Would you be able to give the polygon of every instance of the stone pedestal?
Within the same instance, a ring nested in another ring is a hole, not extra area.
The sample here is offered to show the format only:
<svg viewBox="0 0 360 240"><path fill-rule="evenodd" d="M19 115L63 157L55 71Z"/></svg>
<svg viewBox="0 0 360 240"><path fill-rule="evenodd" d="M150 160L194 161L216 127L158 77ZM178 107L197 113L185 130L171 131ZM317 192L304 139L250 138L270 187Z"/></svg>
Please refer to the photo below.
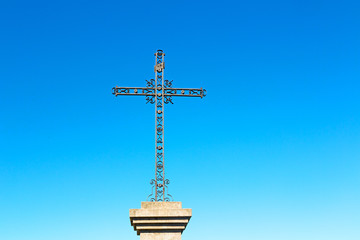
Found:
<svg viewBox="0 0 360 240"><path fill-rule="evenodd" d="M185 229L192 215L192 209L182 209L181 202L141 202L141 209L130 209L130 218L131 224L134 228L138 235L140 235L140 240L181 240L181 234Z"/></svg>

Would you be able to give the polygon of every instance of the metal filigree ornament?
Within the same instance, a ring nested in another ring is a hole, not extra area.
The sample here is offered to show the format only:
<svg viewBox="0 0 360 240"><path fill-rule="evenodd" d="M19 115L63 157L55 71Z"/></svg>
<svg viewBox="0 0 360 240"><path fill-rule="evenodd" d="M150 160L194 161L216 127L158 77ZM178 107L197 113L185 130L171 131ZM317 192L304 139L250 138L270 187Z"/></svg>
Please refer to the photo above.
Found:
<svg viewBox="0 0 360 240"><path fill-rule="evenodd" d="M165 80L164 75L165 63L164 59L165 55L162 50L158 50L155 54L155 64L154 68L155 74L155 79L146 80L146 87L144 88L139 87L135 88L127 87L115 87L112 89L115 96L123 95L142 96L146 96L146 103L155 104L155 178L150 181L152 188L152 193L148 196L147 201L173 201L173 197L168 192L168 186L171 182L165 178L164 143L164 105L169 103L173 104L172 97L176 96L189 97L199 97L203 98L206 94L206 90L201 88L200 89L186 88L173 88L172 85L173 80Z"/></svg>

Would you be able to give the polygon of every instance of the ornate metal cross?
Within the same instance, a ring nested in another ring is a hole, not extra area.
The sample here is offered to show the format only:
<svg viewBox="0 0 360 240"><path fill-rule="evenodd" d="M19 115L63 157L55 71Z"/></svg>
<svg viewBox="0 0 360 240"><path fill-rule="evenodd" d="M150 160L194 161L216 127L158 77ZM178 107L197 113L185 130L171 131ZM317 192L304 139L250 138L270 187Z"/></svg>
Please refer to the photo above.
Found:
<svg viewBox="0 0 360 240"><path fill-rule="evenodd" d="M165 177L164 162L164 104L173 103L171 98L175 96L184 97L199 97L203 98L206 94L206 90L201 88L196 89L194 88L172 88L172 81L164 80L164 73L165 65L164 58L165 54L162 50L158 50L155 54L155 65L154 69L155 73L155 79L146 80L147 84L147 87L115 87L112 89L115 96L124 95L141 96L145 96L147 103L155 104L155 178L151 180L150 184L152 185L152 194L150 194L147 200L154 201L169 201L173 198L167 191L167 186L170 182Z"/></svg>

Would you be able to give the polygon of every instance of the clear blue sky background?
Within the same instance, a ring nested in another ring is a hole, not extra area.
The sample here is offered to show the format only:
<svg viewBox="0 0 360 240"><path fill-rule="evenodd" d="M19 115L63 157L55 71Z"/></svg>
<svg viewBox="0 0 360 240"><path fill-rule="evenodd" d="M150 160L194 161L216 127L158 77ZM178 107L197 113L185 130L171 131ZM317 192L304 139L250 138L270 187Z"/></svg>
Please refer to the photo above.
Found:
<svg viewBox="0 0 360 240"><path fill-rule="evenodd" d="M179 98L165 110L166 166L167 177L171 179L170 192L185 207L193 209L193 217L183 235L184 240L244 239L249 240L360 240L360 224L360 6L359 1L224 1L1 1L0 9L0 240L97 240L138 239L128 220L128 208L138 208L150 192L149 181L154 175L154 105L146 105L143 97L115 97L110 93L113 86L145 86L145 79L153 78L154 52L160 47L166 54L166 78L174 80L175 87L205 87L209 93L205 99Z"/></svg>

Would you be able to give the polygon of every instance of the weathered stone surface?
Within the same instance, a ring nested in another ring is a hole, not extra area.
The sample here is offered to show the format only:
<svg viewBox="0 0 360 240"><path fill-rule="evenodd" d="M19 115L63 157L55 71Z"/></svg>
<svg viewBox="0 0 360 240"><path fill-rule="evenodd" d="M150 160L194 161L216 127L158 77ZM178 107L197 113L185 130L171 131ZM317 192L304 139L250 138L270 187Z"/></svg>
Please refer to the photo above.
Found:
<svg viewBox="0 0 360 240"><path fill-rule="evenodd" d="M181 240L181 233L170 233L164 232L162 233L141 233L140 236L140 240Z"/></svg>
<svg viewBox="0 0 360 240"><path fill-rule="evenodd" d="M192 215L192 209L182 209L182 205L181 202L141 202L141 209L130 209L130 218L131 224L134 228L138 235L140 235L140 240L181 240L181 234L185 229Z"/></svg>

